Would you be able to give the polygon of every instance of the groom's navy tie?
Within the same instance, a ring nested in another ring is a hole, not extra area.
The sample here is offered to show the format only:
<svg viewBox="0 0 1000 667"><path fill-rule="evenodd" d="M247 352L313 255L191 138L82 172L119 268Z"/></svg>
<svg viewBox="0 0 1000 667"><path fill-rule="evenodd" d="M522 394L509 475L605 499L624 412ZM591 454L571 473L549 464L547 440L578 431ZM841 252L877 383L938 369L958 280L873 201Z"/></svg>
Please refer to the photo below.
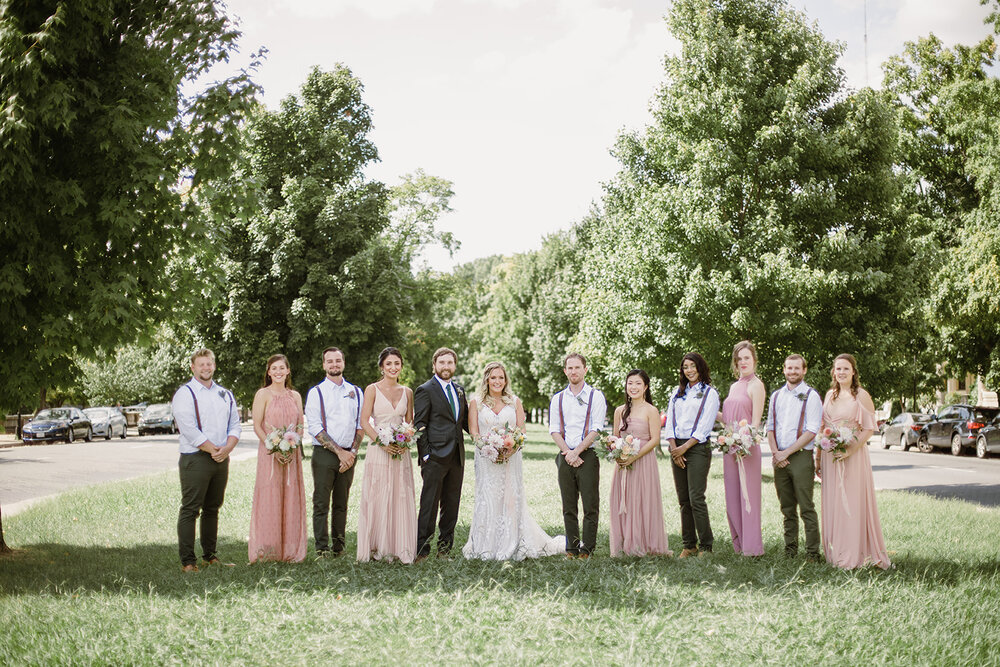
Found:
<svg viewBox="0 0 1000 667"><path fill-rule="evenodd" d="M452 384L448 383L446 386L447 390L446 393L454 415L456 422L458 419L458 411L457 402L453 395L454 390Z"/></svg>

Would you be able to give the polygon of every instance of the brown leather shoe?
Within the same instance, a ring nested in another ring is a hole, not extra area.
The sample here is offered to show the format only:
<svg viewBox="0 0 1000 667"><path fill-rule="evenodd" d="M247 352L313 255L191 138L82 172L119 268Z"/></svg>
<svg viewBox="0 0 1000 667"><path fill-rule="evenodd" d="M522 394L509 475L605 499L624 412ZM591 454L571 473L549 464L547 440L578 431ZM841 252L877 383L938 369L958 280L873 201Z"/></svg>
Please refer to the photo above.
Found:
<svg viewBox="0 0 1000 667"><path fill-rule="evenodd" d="M685 548L679 553L678 559L683 559L691 556L695 556L699 553L697 548Z"/></svg>
<svg viewBox="0 0 1000 667"><path fill-rule="evenodd" d="M712 555L712 551L710 550L700 550L698 553L698 557L707 557Z"/></svg>
<svg viewBox="0 0 1000 667"><path fill-rule="evenodd" d="M198 567L193 564L189 564L182 566L182 572L187 573L195 573L199 571Z"/></svg>
<svg viewBox="0 0 1000 667"><path fill-rule="evenodd" d="M577 555L572 553L567 553L566 556L566 560L573 560L577 558Z"/></svg>
<svg viewBox="0 0 1000 667"><path fill-rule="evenodd" d="M582 553L578 555L578 559L583 560L587 560L590 558L590 554L586 553Z"/></svg>
<svg viewBox="0 0 1000 667"><path fill-rule="evenodd" d="M235 567L234 563L223 562L219 559L216 556L208 560L203 560L203 566L214 566Z"/></svg>
<svg viewBox="0 0 1000 667"><path fill-rule="evenodd" d="M428 558L428 554L423 554L416 556L416 557L413 562L413 564L417 564L427 559Z"/></svg>

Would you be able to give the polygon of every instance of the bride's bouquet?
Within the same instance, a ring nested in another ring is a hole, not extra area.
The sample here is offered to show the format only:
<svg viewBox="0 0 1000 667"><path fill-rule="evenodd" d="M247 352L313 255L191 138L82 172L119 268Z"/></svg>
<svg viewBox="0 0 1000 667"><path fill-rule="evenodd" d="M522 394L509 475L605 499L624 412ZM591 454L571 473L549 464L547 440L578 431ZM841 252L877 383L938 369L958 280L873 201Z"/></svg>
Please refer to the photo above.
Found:
<svg viewBox="0 0 1000 667"><path fill-rule="evenodd" d="M499 464L504 464L524 445L525 435L520 429L504 424L495 426L488 432L475 440L475 445L480 454L492 462Z"/></svg>
<svg viewBox="0 0 1000 667"><path fill-rule="evenodd" d="M641 445L640 440L631 434L627 434L623 437L608 434L607 431L598 431L598 436L595 442L599 455L611 462L617 463L620 459L636 455L640 451ZM631 469L632 463L624 468Z"/></svg>
<svg viewBox="0 0 1000 667"><path fill-rule="evenodd" d="M384 424L377 429L378 440L374 443L384 448L390 446L395 446L409 450L415 443L416 430L414 426L407 422L403 421L395 425ZM400 459L405 454L391 454L392 459Z"/></svg>
<svg viewBox="0 0 1000 667"><path fill-rule="evenodd" d="M278 455L277 460L282 464L286 464L291 460L293 451L301 446L302 438L298 431L297 425L288 425L288 426L275 428L270 431L265 439L264 444L268 454L273 455Z"/></svg>
<svg viewBox="0 0 1000 667"><path fill-rule="evenodd" d="M766 434L763 428L751 426L745 419L735 423L726 425L717 438L715 448L724 454L735 454L739 459L749 455L752 445L762 445L766 440Z"/></svg>
<svg viewBox="0 0 1000 667"><path fill-rule="evenodd" d="M846 453L848 445L853 441L857 434L857 430L850 426L824 427L821 431L817 442L822 450L833 454L840 453Z"/></svg>

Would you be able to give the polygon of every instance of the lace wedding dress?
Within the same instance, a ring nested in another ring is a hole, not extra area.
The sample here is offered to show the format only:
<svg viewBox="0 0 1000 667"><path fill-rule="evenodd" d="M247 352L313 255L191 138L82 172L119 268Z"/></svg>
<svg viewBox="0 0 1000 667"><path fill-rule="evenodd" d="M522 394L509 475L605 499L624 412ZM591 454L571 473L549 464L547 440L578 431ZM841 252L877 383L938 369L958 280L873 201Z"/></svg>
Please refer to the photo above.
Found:
<svg viewBox="0 0 1000 667"><path fill-rule="evenodd" d="M518 452L505 463L498 465L476 451L475 459L475 503L468 541L462 550L465 557L489 560L520 560L566 552L564 536L549 537L529 514L524 491L522 468L522 452ZM483 435L496 426L507 424L513 427L517 422L514 405L506 405L497 413L482 404L478 412L479 431Z"/></svg>

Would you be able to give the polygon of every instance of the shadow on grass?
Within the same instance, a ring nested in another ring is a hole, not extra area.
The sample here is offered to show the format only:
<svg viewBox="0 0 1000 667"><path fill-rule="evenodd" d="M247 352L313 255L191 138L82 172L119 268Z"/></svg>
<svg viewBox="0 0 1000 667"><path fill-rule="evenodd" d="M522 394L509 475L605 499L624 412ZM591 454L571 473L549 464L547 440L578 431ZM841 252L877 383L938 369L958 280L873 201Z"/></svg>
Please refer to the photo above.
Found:
<svg viewBox="0 0 1000 667"><path fill-rule="evenodd" d="M957 499L975 503L988 507L1000 507L1000 484L964 484L962 485L936 485L905 487L893 490L922 494L941 499Z"/></svg>
<svg viewBox="0 0 1000 667"><path fill-rule="evenodd" d="M395 563L359 563L354 559L355 537L349 534L347 556L317 560L311 550L304 563L246 563L246 542L220 539L219 552L223 558L239 561L235 568L209 567L196 574L181 573L175 544L153 543L120 548L47 543L21 546L16 554L0 558L0 591L4 596L29 595L61 596L83 590L111 594L137 594L179 599L223 599L270 591L295 594L318 594L370 597L423 595L450 596L485 590L520 596L574 597L597 609L657 612L663 609L665 590L682 595L684 587L758 591L777 597L799 597L804 589L853 585L867 586L871 582L913 584L942 588L1000 576L1000 562L961 562L908 557L899 558L894 569L884 572L874 567L844 572L823 564L785 558L778 543L766 545L767 555L755 559L734 555L728 542L717 543L716 553L707 558L609 558L605 549L587 561L566 561L563 556L504 563L467 560L458 555L451 562L432 557L414 566ZM671 543L680 542L677 535L670 535Z"/></svg>

